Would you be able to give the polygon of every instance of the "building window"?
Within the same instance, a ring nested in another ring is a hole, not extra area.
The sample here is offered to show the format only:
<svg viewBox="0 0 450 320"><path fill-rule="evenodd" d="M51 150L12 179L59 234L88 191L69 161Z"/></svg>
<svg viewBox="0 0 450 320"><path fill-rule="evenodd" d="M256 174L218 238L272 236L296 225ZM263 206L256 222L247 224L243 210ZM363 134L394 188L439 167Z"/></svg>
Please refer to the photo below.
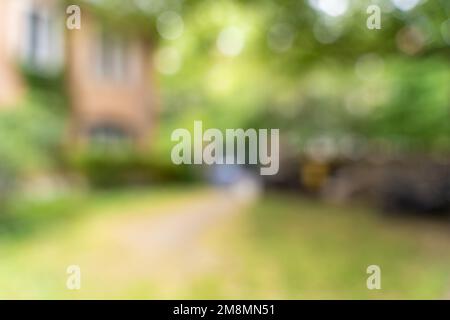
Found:
<svg viewBox="0 0 450 320"><path fill-rule="evenodd" d="M112 151L123 151L128 149L132 144L132 134L127 130L117 125L108 123L100 123L102 124L95 125L89 128L88 133L90 145L99 151L99 150L111 152Z"/></svg>
<svg viewBox="0 0 450 320"><path fill-rule="evenodd" d="M34 7L27 11L26 16L24 52L24 61L26 65L40 71L46 71L50 72L58 70L62 63L62 40L61 38L62 32L57 28L59 20L50 9Z"/></svg>
<svg viewBox="0 0 450 320"><path fill-rule="evenodd" d="M28 14L27 21L27 38L25 55L26 63L32 66L41 66L45 61L45 55L49 53L46 52L46 41L48 41L48 21L44 15L36 9L32 9Z"/></svg>
<svg viewBox="0 0 450 320"><path fill-rule="evenodd" d="M96 40L96 46L97 48L95 56L95 69L98 78L104 80L111 80L121 82L126 81L128 77L129 61L128 43L123 36L112 34L107 30L102 30Z"/></svg>
<svg viewBox="0 0 450 320"><path fill-rule="evenodd" d="M32 7L26 13L26 26L24 50L24 60L25 64L40 71L53 71L61 66L61 58L62 54L61 50L62 46L61 41L61 36L56 27L57 24L56 17L52 16L51 11L44 8Z"/></svg>

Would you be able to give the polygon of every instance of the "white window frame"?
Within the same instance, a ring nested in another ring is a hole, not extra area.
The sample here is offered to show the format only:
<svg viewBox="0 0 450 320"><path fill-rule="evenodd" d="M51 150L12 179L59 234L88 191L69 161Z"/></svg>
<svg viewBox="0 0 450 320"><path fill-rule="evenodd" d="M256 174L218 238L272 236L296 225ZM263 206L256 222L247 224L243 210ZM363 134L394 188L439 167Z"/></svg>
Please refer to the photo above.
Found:
<svg viewBox="0 0 450 320"><path fill-rule="evenodd" d="M130 73L130 52L128 44L129 44L125 37L125 36L113 34L108 29L99 28L94 39L95 43L95 64L94 68L97 79L106 81L123 82L129 81Z"/></svg>
<svg viewBox="0 0 450 320"><path fill-rule="evenodd" d="M22 50L22 59L26 66L30 67L44 73L56 73L62 69L64 56L64 31L61 17L57 12L56 8L53 8L44 6L40 7L31 3L24 12L24 34ZM37 17L37 29L32 24L31 16ZM33 44L33 41L37 41L37 43ZM31 39L35 36L34 40Z"/></svg>

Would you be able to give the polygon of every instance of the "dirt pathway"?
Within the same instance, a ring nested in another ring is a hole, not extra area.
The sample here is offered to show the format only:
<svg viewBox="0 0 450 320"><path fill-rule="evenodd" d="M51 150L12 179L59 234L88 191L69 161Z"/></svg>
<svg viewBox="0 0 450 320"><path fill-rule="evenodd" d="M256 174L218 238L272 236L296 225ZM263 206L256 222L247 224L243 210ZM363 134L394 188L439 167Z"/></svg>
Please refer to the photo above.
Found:
<svg viewBox="0 0 450 320"><path fill-rule="evenodd" d="M231 217L239 212L250 201L243 201L231 193L224 190L214 190L202 195L187 202L177 203L175 205L164 208L160 208L161 212L156 215L143 216L120 226L116 232L114 237L119 244L134 253L147 257L156 256L169 253L171 251L182 251L189 250L204 233L215 226L220 225L223 220Z"/></svg>
<svg viewBox="0 0 450 320"><path fill-rule="evenodd" d="M240 187L231 190L212 189L181 199L174 199L169 203L137 212L123 213L108 220L99 218L89 224L80 227L85 243L80 243L80 248L85 248L71 255L71 263L80 265L84 273L85 282L108 283L114 282L118 292L131 283L141 283L145 280L162 283L167 290L176 289L180 279L191 279L213 267L214 261L214 254L204 247L204 235L213 233L225 223L229 222L235 216L245 211L246 207L252 204L255 198L255 194L245 194ZM92 241L93 234L96 241Z"/></svg>

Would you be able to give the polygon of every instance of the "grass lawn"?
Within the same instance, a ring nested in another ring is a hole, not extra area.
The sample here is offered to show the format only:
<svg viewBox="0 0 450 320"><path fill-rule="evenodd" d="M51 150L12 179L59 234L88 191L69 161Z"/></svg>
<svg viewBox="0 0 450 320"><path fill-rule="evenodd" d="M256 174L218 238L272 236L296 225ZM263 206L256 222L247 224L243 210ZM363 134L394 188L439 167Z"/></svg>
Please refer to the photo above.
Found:
<svg viewBox="0 0 450 320"><path fill-rule="evenodd" d="M414 219L387 218L364 207L339 207L290 196L268 195L252 205L209 227L192 243L180 243L176 249L161 248L161 253L149 252L130 249L128 237L152 224L154 218L170 214L174 208L188 209L193 199L208 198L208 191L198 188L171 187L162 189L93 194L73 202L68 208L68 202L31 206L32 210L26 211L27 204L20 207L23 217L41 214L44 222L28 223L23 222L26 232L6 232L0 239L0 298L220 298L262 298L266 299L293 298L440 298L447 297L450 290L450 235L448 224ZM82 267L82 290L70 291L65 288L67 265L78 264ZM373 264L380 265L382 273L382 290L369 291L366 287L366 267ZM59 220L55 218L58 212L65 212ZM169 238L178 236L175 231Z"/></svg>
<svg viewBox="0 0 450 320"><path fill-rule="evenodd" d="M387 217L378 212L362 207L338 207L321 203L316 201L283 196L272 195L259 202L249 213L223 227L220 232L214 231L216 241L212 244L213 252L221 252L220 262L209 273L205 273L189 286L187 297L194 291L194 297L277 299L355 299L409 299L450 298L450 225L446 222L429 221L408 217ZM366 286L366 267L374 264L380 266L382 275L382 290L368 290Z"/></svg>

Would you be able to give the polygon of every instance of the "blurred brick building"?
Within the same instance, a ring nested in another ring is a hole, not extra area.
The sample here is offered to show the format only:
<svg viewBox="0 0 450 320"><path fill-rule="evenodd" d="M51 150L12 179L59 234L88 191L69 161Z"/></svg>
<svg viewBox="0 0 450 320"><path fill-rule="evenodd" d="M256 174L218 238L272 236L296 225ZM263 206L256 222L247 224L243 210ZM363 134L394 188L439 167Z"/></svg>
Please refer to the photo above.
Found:
<svg viewBox="0 0 450 320"><path fill-rule="evenodd" d="M147 144L155 124L155 87L152 79L151 48L148 39L138 32L122 31L120 25L108 23L96 16L88 6L81 6L81 28L72 30L66 29L66 9L61 0L0 0L0 72L0 106L14 105L26 92L26 82L21 73L21 67L31 68L40 76L51 77L64 72L72 110L71 132L75 142L83 144L93 140L107 142L122 140L130 141L138 145Z"/></svg>

